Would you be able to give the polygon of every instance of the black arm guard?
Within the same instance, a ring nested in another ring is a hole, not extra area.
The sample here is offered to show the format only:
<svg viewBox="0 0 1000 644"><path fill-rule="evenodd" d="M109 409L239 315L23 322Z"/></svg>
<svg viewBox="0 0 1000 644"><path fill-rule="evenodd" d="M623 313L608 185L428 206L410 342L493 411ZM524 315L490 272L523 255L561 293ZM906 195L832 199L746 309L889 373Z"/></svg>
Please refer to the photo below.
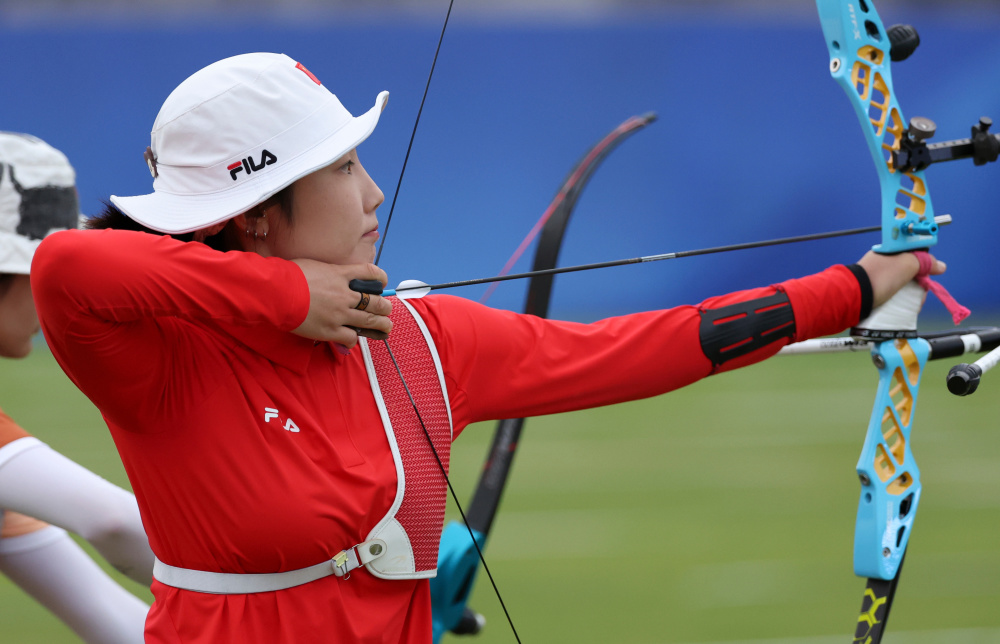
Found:
<svg viewBox="0 0 1000 644"><path fill-rule="evenodd" d="M720 308L706 310L701 312L700 340L703 351L716 368L727 361L744 355L782 338L792 337L795 332L795 319L787 294L780 291L770 296L746 301Z"/></svg>

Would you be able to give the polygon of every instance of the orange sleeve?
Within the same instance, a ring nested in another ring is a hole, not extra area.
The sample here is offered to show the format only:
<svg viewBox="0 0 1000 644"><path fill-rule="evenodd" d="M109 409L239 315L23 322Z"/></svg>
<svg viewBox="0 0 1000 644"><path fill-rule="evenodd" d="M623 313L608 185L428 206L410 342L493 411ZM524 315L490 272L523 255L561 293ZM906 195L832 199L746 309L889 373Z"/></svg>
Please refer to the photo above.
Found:
<svg viewBox="0 0 1000 644"><path fill-rule="evenodd" d="M23 429L11 418L0 409L0 447L18 439L30 436L30 434Z"/></svg>
<svg viewBox="0 0 1000 644"><path fill-rule="evenodd" d="M0 509L0 538L9 538L34 532L47 526L48 524L39 520L7 510ZM0 410L0 448L16 440L31 436L22 428L7 414Z"/></svg>

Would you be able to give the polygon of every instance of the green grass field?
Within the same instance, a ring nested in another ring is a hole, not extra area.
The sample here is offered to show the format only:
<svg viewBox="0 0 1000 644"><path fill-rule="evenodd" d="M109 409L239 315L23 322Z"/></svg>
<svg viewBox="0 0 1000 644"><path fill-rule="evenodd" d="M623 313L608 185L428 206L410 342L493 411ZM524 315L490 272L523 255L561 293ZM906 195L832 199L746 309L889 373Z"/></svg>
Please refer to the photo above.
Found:
<svg viewBox="0 0 1000 644"><path fill-rule="evenodd" d="M849 641L864 586L852 573L852 538L859 486L854 471L874 397L876 374L865 354L778 358L737 373L721 375L655 400L528 421L511 483L485 554L523 642L617 642L640 644L758 640L820 644ZM951 360L929 365L917 410L912 445L922 471L924 490L906 565L890 623L888 644L1000 642L1000 435L995 417L1000 378L986 378L979 393L966 399L950 396L942 385ZM0 361L0 405L29 430L61 452L118 484L128 485L101 417L66 379L44 348L27 361ZM6 580L0 579L0 631L3 642L75 642L75 638ZM492 434L492 425L470 426L454 448L452 478L464 504L470 494ZM485 577L481 575L471 603L490 620L485 633L475 640L484 644L515 641ZM124 579L127 586L148 600L149 594Z"/></svg>

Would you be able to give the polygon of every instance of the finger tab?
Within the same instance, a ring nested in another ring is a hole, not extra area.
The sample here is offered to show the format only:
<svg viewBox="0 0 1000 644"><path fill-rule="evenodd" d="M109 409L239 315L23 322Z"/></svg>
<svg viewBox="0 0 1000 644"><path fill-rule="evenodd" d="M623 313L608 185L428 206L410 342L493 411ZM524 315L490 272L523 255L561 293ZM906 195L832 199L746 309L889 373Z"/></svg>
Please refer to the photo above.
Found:
<svg viewBox="0 0 1000 644"><path fill-rule="evenodd" d="M354 291L372 295L380 295L383 291L383 284L377 280L372 280L352 279L349 283L349 288Z"/></svg>

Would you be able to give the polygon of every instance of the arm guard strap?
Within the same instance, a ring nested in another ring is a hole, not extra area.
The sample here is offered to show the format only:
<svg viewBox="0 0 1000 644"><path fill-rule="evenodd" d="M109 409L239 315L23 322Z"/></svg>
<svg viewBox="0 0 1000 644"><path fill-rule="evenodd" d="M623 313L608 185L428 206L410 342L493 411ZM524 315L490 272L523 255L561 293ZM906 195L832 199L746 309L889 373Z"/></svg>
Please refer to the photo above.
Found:
<svg viewBox="0 0 1000 644"><path fill-rule="evenodd" d="M742 356L783 338L793 337L795 330L794 314L786 293L779 291L773 295L742 302L716 309L709 309L701 311L700 340L703 351L716 368L729 360Z"/></svg>

